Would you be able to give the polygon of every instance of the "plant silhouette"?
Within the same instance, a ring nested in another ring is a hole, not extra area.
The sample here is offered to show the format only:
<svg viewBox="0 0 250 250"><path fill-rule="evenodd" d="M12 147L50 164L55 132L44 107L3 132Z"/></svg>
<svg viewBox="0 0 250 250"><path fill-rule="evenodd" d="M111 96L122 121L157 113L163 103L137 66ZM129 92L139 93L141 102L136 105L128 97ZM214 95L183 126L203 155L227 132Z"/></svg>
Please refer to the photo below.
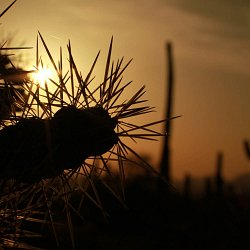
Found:
<svg viewBox="0 0 250 250"><path fill-rule="evenodd" d="M83 77L76 64L72 54L70 41L67 47L68 51L68 70L63 68L62 50L60 47L60 57L57 65L40 32L37 41L35 72L44 65L42 57L39 53L40 40L50 63L50 67L55 74L42 85L36 82L30 77L24 79L21 86L24 96L18 94L14 84L5 80L1 84L2 88L6 87L18 95L18 100L8 89L8 96L12 97L12 101L8 103L9 113L0 120L0 216L4 215L0 228L3 232L0 238L5 241L10 241L16 246L20 246L21 241L18 237L14 239L5 231L11 229L11 235L24 235L28 238L33 237L32 230L25 234L21 227L14 225L21 225L27 221L34 222L47 223L52 230L56 245L60 246L56 225L59 214L68 228L73 250L75 248L74 233L71 215L73 210L80 219L83 205L83 200L87 199L100 209L105 219L107 215L95 183L101 183L120 203L124 205L125 193L125 162L132 162L139 167L145 168L158 175L157 171L141 157L130 145L128 141L135 142L139 140L154 140L163 135L155 130L154 126L165 121L163 120L144 123L137 125L132 118L141 117L153 111L153 108L145 104L147 100L143 99L145 92L145 86L143 86L130 97L126 91L131 86L132 81L124 83L123 74L131 60L124 65L124 58L115 61L111 58L113 38L111 40L105 65L103 81L94 81L93 72L100 54L98 53L87 75ZM74 193L78 194L77 204L72 204L71 198ZM55 210L54 205L60 203L64 204L62 210ZM133 154L137 161L127 156Z"/></svg>
<svg viewBox="0 0 250 250"><path fill-rule="evenodd" d="M15 67L8 54L0 57L0 119L0 248L33 249L25 240L43 237L44 231L37 225L45 225L54 238L55 247L59 247L60 241L58 234L58 222L61 228L67 228L72 247L76 250L72 213L82 220L83 201L88 200L101 211L104 219L108 217L96 185L101 183L108 192L124 206L125 196L125 171L126 163L132 163L139 167L145 168L158 175L157 171L136 152L128 142L136 142L140 140L154 140L165 135L156 131L154 126L166 120L145 122L145 118L140 120L142 124L138 125L134 118L143 117L154 110L144 98L145 86L140 88L132 94L126 90L132 85L132 81L124 82L123 75L131 60L124 65L124 58L113 61L112 56L113 37L111 40L104 68L104 79L96 81L93 72L101 51L99 51L85 77L78 68L73 56L70 41L67 46L68 57L65 66L61 47L57 64L40 32L39 33L36 46L35 70L24 71ZM50 67L53 72L53 76L41 84L28 75L44 66L43 59L40 50L41 44ZM0 52L23 48L4 48L5 42L0 48ZM0 17L16 2L15 1L1 13ZM27 223L31 224L31 229L26 227ZM72 199L77 194L78 199Z"/></svg>
<svg viewBox="0 0 250 250"><path fill-rule="evenodd" d="M110 149L118 142L118 138L114 130L116 123L102 107L95 107L81 110L72 106L64 107L57 111L52 119L41 119L37 118L23 119L15 125L8 126L0 131L0 155L1 177L4 179L15 179L24 182L33 183L42 179L55 177L67 169L78 169L87 157L96 156L106 153Z"/></svg>

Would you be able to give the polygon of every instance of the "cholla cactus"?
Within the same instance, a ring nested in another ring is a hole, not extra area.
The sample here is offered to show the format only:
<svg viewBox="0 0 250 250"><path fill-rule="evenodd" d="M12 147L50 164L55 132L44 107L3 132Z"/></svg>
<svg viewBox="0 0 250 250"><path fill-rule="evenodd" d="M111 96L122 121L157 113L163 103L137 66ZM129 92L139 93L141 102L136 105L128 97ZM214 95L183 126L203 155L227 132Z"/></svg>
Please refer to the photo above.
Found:
<svg viewBox="0 0 250 250"><path fill-rule="evenodd" d="M111 41L104 70L104 77L102 82L97 83L92 75L100 53L98 53L87 75L83 77L76 64L72 53L70 41L67 47L68 53L68 67L65 72L63 68L62 48L60 51L60 57L57 64L43 38L39 32L37 43L35 70L25 71L16 69L6 54L3 58L0 87L0 216L0 245L14 248L33 249L25 243L25 237L42 237L40 233L27 230L27 222L37 224L46 224L51 228L58 246L59 242L57 234L58 212L65 216L73 249L74 247L74 233L71 216L72 211L81 217L82 200L89 199L106 215L105 209L102 205L102 199L99 195L95 183L99 181L122 203L124 202L125 162L129 161L158 174L151 166L140 157L132 147L127 144L126 137L132 141L143 140L154 140L162 134L154 130L153 126L164 121L157 121L138 125L133 123L130 118L142 117L154 109L146 104L146 100L142 99L145 92L145 85L129 98L124 97L126 90L131 87L132 82L123 82L123 74L131 61L124 64L124 58L115 62L111 59L113 38ZM44 69L42 57L39 52L40 41L55 73L41 85L30 73ZM80 195L78 204L72 204L71 197L76 192ZM62 203L64 209L59 211L54 208L56 203ZM128 158L129 153L133 155L140 161L135 161ZM119 175L119 185L112 185L116 180L117 171ZM1 51L15 48L6 48L2 46ZM13 5L15 1L3 12L4 13Z"/></svg>
<svg viewBox="0 0 250 250"><path fill-rule="evenodd" d="M127 154L134 154L139 160L139 165L156 173L154 169L137 154L123 139L128 138L132 140L153 140L161 134L150 127L163 121L158 121L140 125L136 125L129 121L130 117L142 116L152 111L152 107L147 106L142 98L145 92L145 87L140 88L134 95L127 100L122 96L133 82L123 83L122 75L131 61L123 66L123 58L115 63L111 58L112 48L112 39L111 41L104 71L104 80L100 83L94 83L93 71L100 53L98 53L88 74L84 79L77 67L72 54L70 42L67 47L69 67L65 74L62 69L63 61L61 51L58 67L43 38L39 32L39 37L54 70L55 77L46 80L43 87L31 78L23 81L22 88L26 94L26 98L19 98L19 113L13 108L17 103L16 99L10 105L11 115L1 121L0 142L0 152L1 156L0 169L2 178L0 204L5 221L12 230L11 237L1 236L5 240L21 243L16 235L21 235L20 228L12 225L21 225L26 221L39 221L49 223L53 230L57 242L56 221L52 205L59 201L63 202L73 248L74 244L73 228L70 213L74 210L77 214L81 209L81 200L85 197L89 198L107 216L95 185L96 180L101 181L106 188L122 203L124 199L124 161L131 161ZM116 189L105 180L115 180L110 161L120 174L120 188ZM82 193L77 208L72 208L71 199L72 192ZM39 42L38 38L36 69L43 67L43 62L38 52Z"/></svg>

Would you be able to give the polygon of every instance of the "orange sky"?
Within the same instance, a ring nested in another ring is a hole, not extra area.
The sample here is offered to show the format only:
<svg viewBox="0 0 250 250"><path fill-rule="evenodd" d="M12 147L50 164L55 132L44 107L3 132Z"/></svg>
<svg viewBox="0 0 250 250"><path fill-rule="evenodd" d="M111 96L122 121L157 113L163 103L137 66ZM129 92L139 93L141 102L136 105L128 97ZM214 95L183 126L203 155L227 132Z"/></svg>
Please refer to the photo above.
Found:
<svg viewBox="0 0 250 250"><path fill-rule="evenodd" d="M0 32L4 38L15 33L15 45L35 46L37 31L41 31L50 49L58 51L59 46L63 46L66 52L66 44L70 38L77 63L82 69L82 74L86 73L97 52L101 48L102 56L96 71L97 75L103 76L103 67L102 63L105 58L111 36L114 35L114 57L119 58L123 56L128 60L134 58L133 62L125 74L127 80L134 80L134 92L142 85L146 85L147 92L146 96L150 101L150 105L155 106L157 112L151 115L149 119L158 120L164 118L166 66L165 49L165 41L172 41L174 48L175 70L176 75L175 90L174 115L183 115L174 121L174 127L172 136L172 175L176 178L182 178L186 172L196 176L206 176L214 173L217 151L224 151L224 174L228 179L250 171L250 165L243 151L242 141L246 138L250 139L250 65L250 4L248 0L241 1L240 4L233 0L207 1L205 5L197 0L128 0L124 1L106 0L74 0L70 1L40 0L33 1L19 0L1 20ZM136 145L138 152L147 152L153 159L156 166L159 162L161 144L161 142L140 143ZM1 5L1 11L13 1L2 0ZM30 60L36 51L31 51L24 57Z"/></svg>

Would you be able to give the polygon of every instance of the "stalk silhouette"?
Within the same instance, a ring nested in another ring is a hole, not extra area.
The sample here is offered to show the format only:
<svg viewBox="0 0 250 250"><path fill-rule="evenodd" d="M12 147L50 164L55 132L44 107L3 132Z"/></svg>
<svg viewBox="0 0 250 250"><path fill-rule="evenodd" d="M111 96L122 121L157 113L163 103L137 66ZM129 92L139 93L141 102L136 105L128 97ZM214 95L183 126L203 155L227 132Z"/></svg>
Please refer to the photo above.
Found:
<svg viewBox="0 0 250 250"><path fill-rule="evenodd" d="M248 140L244 140L243 143L243 144L247 158L250 159L250 142Z"/></svg>
<svg viewBox="0 0 250 250"><path fill-rule="evenodd" d="M162 155L161 158L160 167L160 171L161 175L165 177L167 181L171 181L171 153L170 144L172 127L172 123L170 117L172 117L173 101L173 95L174 79L173 60L172 49L172 45L169 41L166 45L167 67L167 89L166 110L166 120L164 129L166 134L164 138Z"/></svg>
<svg viewBox="0 0 250 250"><path fill-rule="evenodd" d="M222 194L223 196L223 185L224 183L222 171L223 167L223 155L222 153L218 153L217 158L216 172L215 179L216 191L217 195L221 196Z"/></svg>

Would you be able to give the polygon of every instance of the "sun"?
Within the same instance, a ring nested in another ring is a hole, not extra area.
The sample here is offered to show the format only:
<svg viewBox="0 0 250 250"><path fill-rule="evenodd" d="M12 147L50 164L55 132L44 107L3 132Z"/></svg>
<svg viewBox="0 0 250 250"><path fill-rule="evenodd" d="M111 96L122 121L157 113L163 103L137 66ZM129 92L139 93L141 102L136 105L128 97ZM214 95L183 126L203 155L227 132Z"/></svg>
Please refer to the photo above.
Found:
<svg viewBox="0 0 250 250"><path fill-rule="evenodd" d="M35 73L33 73L33 78L34 82L38 84L42 87L44 87L46 82L50 79L52 75L52 71L49 68L45 67L39 66Z"/></svg>

